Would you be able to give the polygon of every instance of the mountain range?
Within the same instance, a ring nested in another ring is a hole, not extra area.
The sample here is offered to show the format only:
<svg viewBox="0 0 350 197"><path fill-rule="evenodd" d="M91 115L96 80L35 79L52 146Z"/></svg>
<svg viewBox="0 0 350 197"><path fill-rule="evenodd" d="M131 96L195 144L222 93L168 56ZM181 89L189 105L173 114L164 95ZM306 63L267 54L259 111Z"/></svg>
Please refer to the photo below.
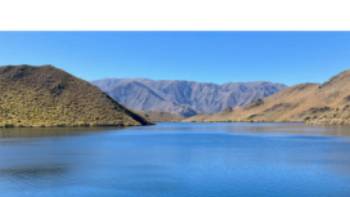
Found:
<svg viewBox="0 0 350 197"><path fill-rule="evenodd" d="M0 126L5 127L42 127L65 126L125 126L150 124L147 120L119 104L99 89L88 82L75 77L64 71L49 65L39 67L27 65L10 66L0 66Z"/></svg>
<svg viewBox="0 0 350 197"><path fill-rule="evenodd" d="M224 112L212 115L200 115L187 119L187 121L235 121L280 122L305 122L310 124L327 125L339 125L350 124L350 70L341 73L333 77L329 80L322 84L306 83L293 86L285 89L269 97L257 101L245 107L238 107L230 112Z"/></svg>
<svg viewBox="0 0 350 197"><path fill-rule="evenodd" d="M276 93L287 87L282 84L267 82L228 83L222 85L211 83L203 83L190 81L172 80L128 79L104 79L91 82L114 99L132 110L150 113L166 113L177 116L184 117L190 117L199 114L211 114L220 112L226 110L230 111L233 108L239 106L245 106L253 102Z"/></svg>
<svg viewBox="0 0 350 197"><path fill-rule="evenodd" d="M228 83L220 85L216 84L185 81L134 79L105 79L89 83L51 65L38 66L22 65L15 66L10 65L0 67L0 127L35 127L72 126L120 126L143 125L151 124L150 120L160 119L164 121L171 120L179 121L184 117L188 121L238 121L261 122L305 122L311 124L334 125L350 125L350 70L341 73L322 84L310 83L305 83L289 87L281 84L266 82Z"/></svg>

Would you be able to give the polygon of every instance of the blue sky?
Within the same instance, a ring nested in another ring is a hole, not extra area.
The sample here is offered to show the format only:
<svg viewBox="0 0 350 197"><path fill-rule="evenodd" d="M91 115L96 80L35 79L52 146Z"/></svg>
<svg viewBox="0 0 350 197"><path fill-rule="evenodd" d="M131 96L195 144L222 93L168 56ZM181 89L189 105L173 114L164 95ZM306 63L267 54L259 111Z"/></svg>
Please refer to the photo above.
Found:
<svg viewBox="0 0 350 197"><path fill-rule="evenodd" d="M279 82L291 85L303 82L322 82L343 70L350 69L350 32L0 32L0 65L15 64L52 64L86 80L93 80L112 77L123 78L179 79L218 83L248 81L268 81Z"/></svg>

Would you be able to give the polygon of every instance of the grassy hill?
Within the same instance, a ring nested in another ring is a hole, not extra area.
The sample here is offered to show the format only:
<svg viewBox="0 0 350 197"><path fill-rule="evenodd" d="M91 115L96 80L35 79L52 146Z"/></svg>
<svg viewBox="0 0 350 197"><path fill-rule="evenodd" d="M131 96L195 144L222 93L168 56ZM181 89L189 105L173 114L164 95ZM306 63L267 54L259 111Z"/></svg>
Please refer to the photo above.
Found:
<svg viewBox="0 0 350 197"><path fill-rule="evenodd" d="M5 127L19 126L28 127L36 127L41 126L45 127L62 126L122 126L141 125L150 124L144 118L134 113L120 105L96 87L85 81L77 78L61 70L49 65L37 67L26 65L21 65L17 66L6 66L0 67L0 126Z"/></svg>
<svg viewBox="0 0 350 197"><path fill-rule="evenodd" d="M334 125L350 125L350 71L345 71L334 77L322 84L315 84L309 83L297 85L286 89L278 93L264 99L258 101L248 106L240 108L236 108L230 112L225 112L212 115L200 115L186 120L189 121L248 121L289 122L293 121L310 123L311 124Z"/></svg>

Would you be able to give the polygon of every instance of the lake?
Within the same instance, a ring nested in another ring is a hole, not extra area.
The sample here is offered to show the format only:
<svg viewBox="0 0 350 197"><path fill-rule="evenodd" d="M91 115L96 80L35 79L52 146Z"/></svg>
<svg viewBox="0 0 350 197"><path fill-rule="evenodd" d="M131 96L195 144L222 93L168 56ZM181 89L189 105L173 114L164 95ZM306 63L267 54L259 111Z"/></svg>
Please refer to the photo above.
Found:
<svg viewBox="0 0 350 197"><path fill-rule="evenodd" d="M314 127L296 123L161 123L153 126L141 127L96 129L88 128L26 129L22 128L0 129L0 196L100 196L153 197L192 196L196 197L257 196L350 196L350 128L338 127Z"/></svg>

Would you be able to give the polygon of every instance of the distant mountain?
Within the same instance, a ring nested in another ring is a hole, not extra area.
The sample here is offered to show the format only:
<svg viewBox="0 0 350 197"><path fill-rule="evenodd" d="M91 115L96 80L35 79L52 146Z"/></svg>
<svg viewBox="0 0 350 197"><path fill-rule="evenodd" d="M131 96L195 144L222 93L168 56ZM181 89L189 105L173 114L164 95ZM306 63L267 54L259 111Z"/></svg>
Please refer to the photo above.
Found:
<svg viewBox="0 0 350 197"><path fill-rule="evenodd" d="M131 109L146 112L165 112L184 117L189 117L198 114L209 114L231 109L237 106L244 106L252 102L273 94L285 88L286 85L267 82L229 83L221 85L210 83L203 83L188 81L166 80L130 79L104 79L91 82L108 94L117 101Z"/></svg>
<svg viewBox="0 0 350 197"><path fill-rule="evenodd" d="M21 65L17 66L6 66L0 67L0 126L7 127L17 126L30 127L43 126L47 127L56 126L119 126L140 125L149 124L146 120L140 116L123 107L96 87L61 70L49 65L45 66L37 67L26 65Z"/></svg>
<svg viewBox="0 0 350 197"><path fill-rule="evenodd" d="M341 73L332 78L328 81L322 84L317 84L309 83L297 85L286 89L278 93L245 107L238 108L231 112L226 112L213 115L201 115L188 119L188 121L267 121L272 122L291 121L304 122L312 124L333 125L339 125L350 124L350 70Z"/></svg>

